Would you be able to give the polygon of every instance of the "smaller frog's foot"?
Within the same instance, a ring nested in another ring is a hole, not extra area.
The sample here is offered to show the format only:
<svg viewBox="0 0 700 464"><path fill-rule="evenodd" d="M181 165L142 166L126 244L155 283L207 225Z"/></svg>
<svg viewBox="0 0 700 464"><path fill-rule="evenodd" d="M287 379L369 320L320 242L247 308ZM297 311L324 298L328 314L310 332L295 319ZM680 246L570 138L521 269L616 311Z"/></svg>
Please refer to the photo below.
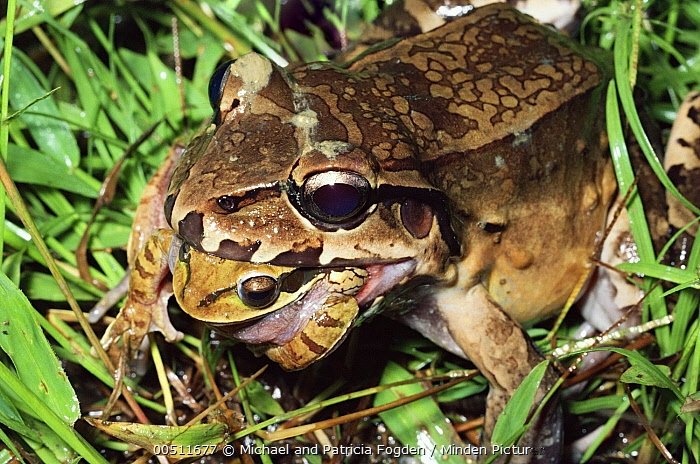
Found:
<svg viewBox="0 0 700 464"><path fill-rule="evenodd" d="M160 289L158 297L153 303L143 303L130 296L116 318L110 325L101 339L101 343L112 359L116 359L121 351L125 352L127 359L134 359L139 352L143 339L151 332L160 331L168 342L176 342L182 340L184 334L176 329L171 323L167 310L167 303L172 293L172 285L168 282ZM120 349L117 342L121 338L126 342Z"/></svg>
<svg viewBox="0 0 700 464"><path fill-rule="evenodd" d="M183 339L184 334L176 329L172 324L169 317L168 308L168 302L173 293L172 282L164 282L159 292L158 300L151 308L151 323L149 328L149 332L153 332L158 331L162 333L167 341L171 343L179 342Z"/></svg>

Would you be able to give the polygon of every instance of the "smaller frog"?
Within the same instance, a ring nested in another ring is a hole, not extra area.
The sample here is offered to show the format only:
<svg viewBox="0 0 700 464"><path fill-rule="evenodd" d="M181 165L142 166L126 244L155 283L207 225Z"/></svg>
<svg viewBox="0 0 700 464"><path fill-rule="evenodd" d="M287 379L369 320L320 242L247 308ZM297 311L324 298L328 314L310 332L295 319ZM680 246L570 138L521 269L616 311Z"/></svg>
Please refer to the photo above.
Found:
<svg viewBox="0 0 700 464"><path fill-rule="evenodd" d="M173 293L185 312L267 355L286 369L300 369L327 355L343 340L359 313L382 312L411 326L442 347L473 362L491 383L483 441L487 445L496 419L520 383L543 358L521 326L556 314L586 276L589 282L582 297L584 311L618 312L641 299L641 291L616 273L592 265L606 226L612 224L616 189L601 112L607 65L598 52L583 48L508 6L501 4L475 9L462 17L415 36L374 46L343 66L320 62L283 70L255 52L221 68L211 80L213 120L184 150L176 150L150 185L139 211L164 205L167 224L145 239L143 226L131 242L144 245L134 259L127 301L102 340L113 351L120 336L130 335L126 348L133 352L147 332L160 329L171 342L182 336L168 321L166 300ZM525 442L548 447L545 456L514 458L558 463L561 446L561 413L555 398L524 437ZM626 244L633 243L624 213L603 245L602 260L613 265L628 259ZM540 402L559 376L550 365L534 400ZM138 217L155 218L158 214L138 212Z"/></svg>

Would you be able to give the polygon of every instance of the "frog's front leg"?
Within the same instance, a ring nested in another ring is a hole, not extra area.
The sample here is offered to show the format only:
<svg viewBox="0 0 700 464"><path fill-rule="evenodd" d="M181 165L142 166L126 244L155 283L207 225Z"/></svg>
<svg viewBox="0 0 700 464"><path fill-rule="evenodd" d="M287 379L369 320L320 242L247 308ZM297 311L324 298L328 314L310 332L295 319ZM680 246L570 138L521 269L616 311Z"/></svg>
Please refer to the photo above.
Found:
<svg viewBox="0 0 700 464"><path fill-rule="evenodd" d="M503 445L491 442L491 435L496 421L516 389L537 364L544 359L519 324L504 312L479 282L469 288L469 284L458 285L438 291L436 304L453 340L489 381L491 388L488 396L482 444L490 454L494 445ZM525 463L534 462L559 462L561 454L562 413L556 394L520 441L519 445L537 450L537 454L530 452L522 455L510 456L503 455L497 462ZM558 377L553 367L549 366L536 394L530 413L534 412L548 391L552 388Z"/></svg>
<svg viewBox="0 0 700 464"><path fill-rule="evenodd" d="M173 342L181 340L184 335L172 326L167 311L167 302L173 292L168 259L173 239L175 235L171 229L157 229L152 234L136 257L129 278L129 290L126 301L114 322L108 327L101 341L103 346L109 351L111 356L118 355L116 343L120 337L128 335L128 341L125 347L129 359L133 358L145 336L150 332L158 330L162 332L168 341Z"/></svg>

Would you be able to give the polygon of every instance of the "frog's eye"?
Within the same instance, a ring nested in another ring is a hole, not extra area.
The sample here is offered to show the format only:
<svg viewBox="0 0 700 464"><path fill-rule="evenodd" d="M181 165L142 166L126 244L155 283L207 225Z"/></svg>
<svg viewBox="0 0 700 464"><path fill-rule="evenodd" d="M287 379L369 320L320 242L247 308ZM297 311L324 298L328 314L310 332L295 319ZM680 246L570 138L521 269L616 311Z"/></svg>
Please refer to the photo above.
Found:
<svg viewBox="0 0 700 464"><path fill-rule="evenodd" d="M366 206L370 192L370 184L365 178L358 174L344 171L329 171L313 175L304 182L301 193L303 205L307 213L314 218L330 224L339 224L351 218L361 211Z"/></svg>
<svg viewBox="0 0 700 464"><path fill-rule="evenodd" d="M402 202L400 209L401 219L404 226L414 237L420 239L425 238L429 234L432 227L434 214L430 205L411 199L407 199Z"/></svg>
<svg viewBox="0 0 700 464"><path fill-rule="evenodd" d="M279 292L277 279L271 276L263 274L256 274L245 277L238 282L238 295L241 301L249 307L258 308L263 308L270 305L277 299Z"/></svg>
<svg viewBox="0 0 700 464"><path fill-rule="evenodd" d="M236 60L229 60L217 68L210 79L208 87L208 97L213 110L218 111L225 84L229 74L230 66Z"/></svg>

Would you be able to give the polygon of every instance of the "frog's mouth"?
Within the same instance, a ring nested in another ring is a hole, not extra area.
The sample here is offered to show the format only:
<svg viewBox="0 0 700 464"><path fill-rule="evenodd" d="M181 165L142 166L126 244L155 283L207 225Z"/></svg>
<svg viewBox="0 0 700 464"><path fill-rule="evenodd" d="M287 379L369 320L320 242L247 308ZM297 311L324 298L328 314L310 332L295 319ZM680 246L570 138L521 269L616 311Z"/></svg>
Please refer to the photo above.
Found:
<svg viewBox="0 0 700 464"><path fill-rule="evenodd" d="M294 301L253 321L223 325L211 324L226 335L244 342L257 354L265 354L288 370L300 369L328 354L344 339L360 310L366 310L380 297L390 292L414 273L416 266L416 260L408 259L397 262L366 265L358 268L345 268L341 271L332 269L317 269L321 276ZM349 290L337 279L347 275L362 276L360 283Z"/></svg>

